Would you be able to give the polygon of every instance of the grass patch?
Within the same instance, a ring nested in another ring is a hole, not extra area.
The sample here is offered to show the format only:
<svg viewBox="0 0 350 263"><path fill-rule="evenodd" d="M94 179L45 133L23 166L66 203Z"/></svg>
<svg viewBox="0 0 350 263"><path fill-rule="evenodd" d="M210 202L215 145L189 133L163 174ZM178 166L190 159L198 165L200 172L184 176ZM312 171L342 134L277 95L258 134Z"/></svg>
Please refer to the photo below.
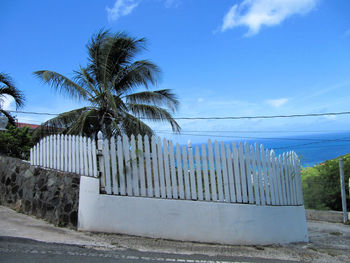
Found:
<svg viewBox="0 0 350 263"><path fill-rule="evenodd" d="M331 235L337 236L341 236L344 235L340 232L330 232Z"/></svg>

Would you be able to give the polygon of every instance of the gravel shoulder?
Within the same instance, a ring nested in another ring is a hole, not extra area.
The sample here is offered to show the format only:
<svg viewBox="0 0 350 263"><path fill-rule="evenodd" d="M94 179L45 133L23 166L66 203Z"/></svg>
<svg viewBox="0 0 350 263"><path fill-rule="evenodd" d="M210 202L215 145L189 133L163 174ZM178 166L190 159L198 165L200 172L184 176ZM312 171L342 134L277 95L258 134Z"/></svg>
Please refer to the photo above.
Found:
<svg viewBox="0 0 350 263"><path fill-rule="evenodd" d="M261 246L236 246L196 243L147 238L115 234L80 232L69 229L56 227L42 220L29 216L18 213L4 206L0 206L0 236L22 237L50 243L75 244L90 248L101 250L122 250L131 249L141 251L149 251L162 253L195 254L214 256L218 255L223 256L254 257L270 259L289 260L303 262L350 262L350 226L337 223L330 223L318 221L308 221L309 243L283 245Z"/></svg>

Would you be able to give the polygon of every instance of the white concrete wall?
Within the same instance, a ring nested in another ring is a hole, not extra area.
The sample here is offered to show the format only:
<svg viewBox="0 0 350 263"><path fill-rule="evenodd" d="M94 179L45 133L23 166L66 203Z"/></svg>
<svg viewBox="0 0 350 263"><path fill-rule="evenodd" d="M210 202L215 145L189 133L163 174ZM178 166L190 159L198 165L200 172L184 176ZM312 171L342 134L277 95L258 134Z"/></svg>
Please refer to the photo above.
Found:
<svg viewBox="0 0 350 263"><path fill-rule="evenodd" d="M177 200L106 195L99 195L99 179L82 176L80 186L78 225L79 230L102 232L117 233L149 237L188 241L192 241L229 244L261 244L259 245L296 242L308 242L308 237L304 206L260 206L240 204Z"/></svg>

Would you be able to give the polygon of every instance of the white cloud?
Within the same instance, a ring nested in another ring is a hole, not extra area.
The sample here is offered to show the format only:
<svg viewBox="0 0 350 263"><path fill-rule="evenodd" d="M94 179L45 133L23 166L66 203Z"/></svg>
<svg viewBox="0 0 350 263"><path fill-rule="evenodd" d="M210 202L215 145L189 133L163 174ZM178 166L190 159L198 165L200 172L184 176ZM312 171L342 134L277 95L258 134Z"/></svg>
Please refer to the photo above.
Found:
<svg viewBox="0 0 350 263"><path fill-rule="evenodd" d="M223 32L238 26L247 26L249 29L246 35L249 36L257 34L263 25L268 26L273 26L282 23L284 20L293 15L303 15L311 11L316 5L319 0L243 0L242 4L237 4L233 5L224 17L221 31Z"/></svg>
<svg viewBox="0 0 350 263"><path fill-rule="evenodd" d="M134 9L139 5L142 0L116 0L113 7L112 8L106 7L109 22L110 21L114 21L118 20L121 16L125 16L131 14ZM155 0L155 1L163 3L166 8L178 7L180 3L180 0Z"/></svg>
<svg viewBox="0 0 350 263"><path fill-rule="evenodd" d="M290 100L286 98L281 98L279 99L275 99L267 100L266 103L274 107L278 108L282 106L288 102Z"/></svg>
<svg viewBox="0 0 350 263"><path fill-rule="evenodd" d="M198 98L197 101L199 103L203 102L205 100L202 98Z"/></svg>
<svg viewBox="0 0 350 263"><path fill-rule="evenodd" d="M13 97L7 95L3 95L1 98L0 103L0 107L4 110L11 110L13 109L12 105L11 105L14 101Z"/></svg>
<svg viewBox="0 0 350 263"><path fill-rule="evenodd" d="M112 8L106 7L108 18L109 21L116 21L119 17L128 15L137 7L139 3L134 0L116 0L114 5Z"/></svg>
<svg viewBox="0 0 350 263"><path fill-rule="evenodd" d="M327 115L323 116L325 119L332 120L336 120L337 118L337 116L335 115Z"/></svg>

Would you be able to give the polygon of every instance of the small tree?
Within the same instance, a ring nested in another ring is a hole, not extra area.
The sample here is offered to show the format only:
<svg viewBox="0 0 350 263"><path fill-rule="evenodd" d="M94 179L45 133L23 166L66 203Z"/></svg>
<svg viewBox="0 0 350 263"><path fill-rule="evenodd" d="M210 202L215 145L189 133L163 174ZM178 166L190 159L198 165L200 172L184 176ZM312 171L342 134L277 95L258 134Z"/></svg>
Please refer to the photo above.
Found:
<svg viewBox="0 0 350 263"><path fill-rule="evenodd" d="M22 128L16 128L15 126L9 125L7 130L0 132L0 153L9 156L28 160L29 158L30 149L33 145L33 140L31 135L31 131L28 127Z"/></svg>

